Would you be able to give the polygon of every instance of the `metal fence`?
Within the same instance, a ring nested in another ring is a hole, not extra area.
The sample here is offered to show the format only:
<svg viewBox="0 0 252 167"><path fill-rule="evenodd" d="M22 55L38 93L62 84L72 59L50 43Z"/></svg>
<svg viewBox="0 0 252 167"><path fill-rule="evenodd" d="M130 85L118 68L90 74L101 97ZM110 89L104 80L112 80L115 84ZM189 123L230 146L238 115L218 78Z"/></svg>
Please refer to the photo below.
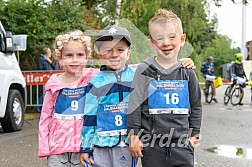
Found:
<svg viewBox="0 0 252 167"><path fill-rule="evenodd" d="M41 71L22 71L24 77L26 81L27 89L27 106L33 107L37 107L42 106L44 94L44 86L45 84L48 80L51 75L56 73L60 73L63 71L43 71L39 70ZM200 85L204 85L206 83L204 82L199 82ZM223 83L223 85L228 85L232 83L230 83Z"/></svg>
<svg viewBox="0 0 252 167"><path fill-rule="evenodd" d="M60 73L62 71L45 71L39 70L41 71L22 71L22 73L25 79L27 88L27 106L33 107L37 107L42 106L44 94L44 86L46 82L47 82L51 75L56 73Z"/></svg>
<svg viewBox="0 0 252 167"><path fill-rule="evenodd" d="M31 86L27 86L27 106L42 106L42 102L44 102L40 100L44 95L44 88L42 85L42 90L40 90L40 86L38 85L29 85Z"/></svg>

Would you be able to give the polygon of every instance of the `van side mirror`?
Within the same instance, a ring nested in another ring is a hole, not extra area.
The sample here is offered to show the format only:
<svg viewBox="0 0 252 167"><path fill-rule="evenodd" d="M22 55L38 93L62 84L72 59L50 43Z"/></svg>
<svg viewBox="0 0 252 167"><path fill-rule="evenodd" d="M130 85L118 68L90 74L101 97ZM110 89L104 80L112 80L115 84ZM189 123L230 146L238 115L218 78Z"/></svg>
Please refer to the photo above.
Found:
<svg viewBox="0 0 252 167"><path fill-rule="evenodd" d="M13 42L12 33L8 31L6 31L6 43L5 41L6 47L6 54L12 54L14 51L13 46Z"/></svg>

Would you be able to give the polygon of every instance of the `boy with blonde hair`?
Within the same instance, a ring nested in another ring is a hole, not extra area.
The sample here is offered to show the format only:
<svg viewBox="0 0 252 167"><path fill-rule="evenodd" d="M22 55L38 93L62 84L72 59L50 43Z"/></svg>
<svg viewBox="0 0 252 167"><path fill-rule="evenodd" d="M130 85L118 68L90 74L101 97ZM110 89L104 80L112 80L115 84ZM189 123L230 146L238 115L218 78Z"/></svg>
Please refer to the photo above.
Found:
<svg viewBox="0 0 252 167"><path fill-rule="evenodd" d="M132 91L130 97L127 123L130 140L129 148L132 156L142 158L142 163L143 167L150 167L154 166L163 167L170 167L174 166L187 167L194 167L194 148L198 140L198 136L200 132L202 112L201 99L201 94L197 78L193 70L184 68L178 60L178 53L185 42L186 36L183 32L181 20L171 11L163 9L159 9L153 18L149 22L150 41L156 51L157 55L146 59L138 65L132 84Z"/></svg>

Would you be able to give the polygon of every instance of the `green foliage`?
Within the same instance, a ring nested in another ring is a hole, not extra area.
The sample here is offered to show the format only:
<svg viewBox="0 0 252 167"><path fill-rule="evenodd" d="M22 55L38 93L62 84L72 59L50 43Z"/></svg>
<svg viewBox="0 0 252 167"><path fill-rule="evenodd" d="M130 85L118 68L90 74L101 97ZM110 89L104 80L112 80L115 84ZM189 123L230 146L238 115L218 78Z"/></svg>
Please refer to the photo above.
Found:
<svg viewBox="0 0 252 167"><path fill-rule="evenodd" d="M194 50L190 57L194 62L195 66L197 67L195 71L196 75L197 76L199 81L203 81L204 79L200 70L202 63L204 60L202 54L195 53L197 52Z"/></svg>
<svg viewBox="0 0 252 167"><path fill-rule="evenodd" d="M179 1L175 0L169 0L171 1L167 1L166 8L171 10L179 16L182 22L183 27L184 31L187 36L187 41L189 41L192 45L198 54L201 54L203 50L211 44L212 40L216 38L217 33L215 29L215 22L210 22L212 21L207 19L207 14L204 7L205 7L206 2L203 0L183 0Z"/></svg>
<svg viewBox="0 0 252 167"><path fill-rule="evenodd" d="M92 7L96 6L104 1L105 0L82 0L84 6L85 5L87 9L87 10L91 10L92 8Z"/></svg>
<svg viewBox="0 0 252 167"><path fill-rule="evenodd" d="M147 0L138 0L132 1L126 0L122 0L121 7L120 18L123 20L120 20L119 25L128 29L131 35L133 43L131 50L132 54L130 59L131 63L138 63L145 58L151 55L155 54L148 44L148 22L153 15L154 15L158 8L165 8L171 10L175 13L181 18L185 34L187 35L186 44L182 49L179 56L182 57L186 57L190 56L193 60L195 64L198 68L196 69L196 73L199 78L201 78L201 74L200 69L201 65L208 53L205 51L210 49L209 47L214 48L216 41L221 41L220 37L217 32L216 29L218 21L216 17L210 18L208 16L209 11L206 7L208 4L206 0L180 0L182 1L174 0L165 1L159 0L155 1ZM93 6L92 11L93 15L100 20L101 20L100 24L103 28L110 24L114 24L115 16L115 8L116 0L108 0L98 4L100 5ZM220 59L216 59L216 63L219 67L215 70L219 75L221 72L221 65L224 61ZM230 45L226 44L221 50L226 50L230 51ZM230 59L226 59L227 63Z"/></svg>
<svg viewBox="0 0 252 167"><path fill-rule="evenodd" d="M5 28L15 34L28 34L27 52L20 52L20 61L22 70L30 70L35 69L36 60L41 53L43 47L51 47L53 50L53 42L56 36L67 31L75 29L98 30L115 23L116 15L116 0L53 0L49 2L42 0L0 0L0 12L1 20ZM182 49L179 56L192 58L197 67L196 72L197 76L201 78L200 71L200 66L204 59L209 55L215 56L216 74L221 74L221 65L232 60L231 56L236 50L231 49L230 40L226 37L217 35L216 26L218 22L216 17L208 18L207 0L171 0L167 1L159 0L154 1L150 0L137 0L133 1L127 0L122 0L121 5L119 26L120 25L128 29L131 34L133 44L131 48L132 55L130 59L131 63L138 63L145 58L155 54L148 44L148 22L159 8L163 8L170 9L181 18L185 34L187 35L186 44ZM213 0L211 1L221 3L221 0ZM93 36L93 40L97 37Z"/></svg>
<svg viewBox="0 0 252 167"><path fill-rule="evenodd" d="M217 34L216 27L217 19L215 18L209 20L205 7L207 4L205 0L183 0L179 1L175 0L170 0L161 5L169 10L171 10L179 16L182 22L184 32L186 36L187 45L184 46L179 54L183 57L190 57L198 68L196 69L196 73L199 78L201 78L200 68L203 60L204 50L208 48L212 43L212 41L218 37Z"/></svg>
<svg viewBox="0 0 252 167"><path fill-rule="evenodd" d="M85 26L83 16L83 11L86 9L81 5L81 1L75 0L76 1L66 0L53 0L50 2L46 2L43 0L20 0L18 1L14 0L10 0L5 2L0 2L4 4L0 9L1 20L5 27L5 29L10 31L14 34L28 34L27 45L27 51L20 53L20 64L22 70L30 70L35 69L37 57L41 54L44 47L51 47L53 50L53 42L56 36L67 31L75 29L79 29L84 30Z"/></svg>
<svg viewBox="0 0 252 167"><path fill-rule="evenodd" d="M133 64L137 64L148 57L155 55L155 54L154 50L150 47L148 39L132 22L127 19L122 19L120 20L119 21L119 26L126 28L129 32L131 37L132 42L131 49L130 63Z"/></svg>
<svg viewBox="0 0 252 167"><path fill-rule="evenodd" d="M155 13L160 6L161 6L162 2L161 0L151 1L153 0L134 0L136 1L123 0L122 2L121 9L120 18L125 18L131 21L140 31L146 35L149 35L148 28L148 22L150 19Z"/></svg>
<svg viewBox="0 0 252 167"><path fill-rule="evenodd" d="M115 17L116 11L115 13L116 5L116 0L107 0L105 1L96 1L100 3L93 3L96 4L92 6L91 11L94 18L98 20L102 28L104 28L111 24L114 24L115 22Z"/></svg>
<svg viewBox="0 0 252 167"><path fill-rule="evenodd" d="M215 75L220 76L222 76L222 65L226 63L231 63L229 62L234 61L234 56L233 56L236 52L236 50L235 49L231 49L231 41L227 36L223 36L221 34L218 38L213 41L212 45L207 48L205 52L204 60L206 60L208 56L213 56L214 58L215 71Z"/></svg>

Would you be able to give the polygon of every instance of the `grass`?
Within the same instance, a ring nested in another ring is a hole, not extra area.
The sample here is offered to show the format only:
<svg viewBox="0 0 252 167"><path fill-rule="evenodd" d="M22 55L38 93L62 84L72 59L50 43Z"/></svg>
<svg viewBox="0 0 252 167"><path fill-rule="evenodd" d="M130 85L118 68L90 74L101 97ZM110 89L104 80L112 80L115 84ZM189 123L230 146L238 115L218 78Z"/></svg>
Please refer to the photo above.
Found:
<svg viewBox="0 0 252 167"><path fill-rule="evenodd" d="M39 119L40 115L40 113L34 113L36 112L31 113L33 112L27 112L29 113L25 113L25 120L32 120Z"/></svg>

